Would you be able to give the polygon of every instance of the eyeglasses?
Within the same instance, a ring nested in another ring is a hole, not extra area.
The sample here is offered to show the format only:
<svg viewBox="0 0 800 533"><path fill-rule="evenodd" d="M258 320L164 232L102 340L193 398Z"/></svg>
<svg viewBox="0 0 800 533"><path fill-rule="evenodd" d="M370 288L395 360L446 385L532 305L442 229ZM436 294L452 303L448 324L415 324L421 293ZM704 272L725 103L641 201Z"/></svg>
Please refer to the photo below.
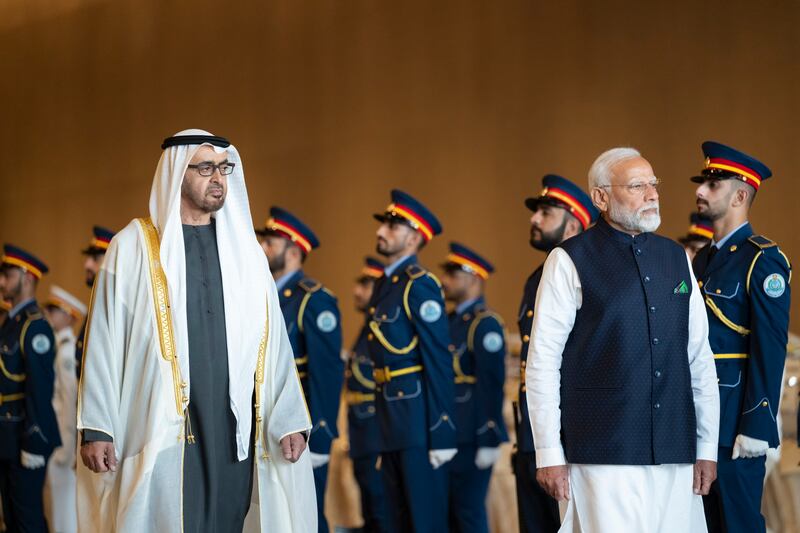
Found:
<svg viewBox="0 0 800 533"><path fill-rule="evenodd" d="M599 186L600 188L611 187L623 187L631 194L640 196L644 195L647 190L652 187L657 192L661 182L658 178L654 180L649 182L636 182L623 185L611 185L613 184Z"/></svg>
<svg viewBox="0 0 800 533"><path fill-rule="evenodd" d="M195 165L189 164L188 167L196 170L200 176L209 177L213 175L217 169L222 176L231 175L235 167L235 163L225 162L218 164L214 164L209 162L206 162Z"/></svg>

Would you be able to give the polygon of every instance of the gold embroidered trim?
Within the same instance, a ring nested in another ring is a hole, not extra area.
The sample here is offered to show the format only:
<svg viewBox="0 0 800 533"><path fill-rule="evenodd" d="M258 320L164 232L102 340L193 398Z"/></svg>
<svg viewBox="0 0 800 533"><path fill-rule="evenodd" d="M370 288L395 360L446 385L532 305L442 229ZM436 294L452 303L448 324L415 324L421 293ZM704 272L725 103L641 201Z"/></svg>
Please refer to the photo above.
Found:
<svg viewBox="0 0 800 533"><path fill-rule="evenodd" d="M160 345L162 357L171 363L175 401L178 415L188 417L188 411L184 404L188 404L188 399L183 392L187 385L181 381L180 370L177 358L168 289L167 280L160 261L160 241L158 233L150 218L138 218L137 220L144 234L148 257L155 315L158 328Z"/></svg>
<svg viewBox="0 0 800 533"><path fill-rule="evenodd" d="M264 330L259 346L255 379L256 384L255 391L255 408L256 418L255 441L256 446L261 439L262 441L262 459L268 460L269 456L265 434L262 428L263 418L261 412L262 403L261 394L261 389L265 379L265 370L266 348L269 331L269 309L267 304L266 318Z"/></svg>

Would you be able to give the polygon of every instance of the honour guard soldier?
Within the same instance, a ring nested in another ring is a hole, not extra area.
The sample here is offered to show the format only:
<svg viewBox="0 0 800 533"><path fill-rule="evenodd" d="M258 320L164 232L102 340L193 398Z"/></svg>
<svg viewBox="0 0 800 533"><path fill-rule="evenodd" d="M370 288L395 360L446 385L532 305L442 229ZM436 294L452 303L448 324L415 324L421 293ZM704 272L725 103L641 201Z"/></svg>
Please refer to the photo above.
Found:
<svg viewBox="0 0 800 533"><path fill-rule="evenodd" d="M492 469L499 456L499 445L509 439L502 416L505 374L505 337L502 319L488 308L484 294L485 283L494 269L491 263L475 252L458 243L450 243L450 252L442 266L445 273L442 280L446 299L457 306L448 316L451 335L456 394L455 417L457 432L458 451L450 466L449 480L451 531L466 533L488 533L489 529L486 508L486 500Z"/></svg>
<svg viewBox="0 0 800 533"><path fill-rule="evenodd" d="M309 439L309 449L314 475L317 498L319 532L323 533L329 530L324 514L324 499L331 445L338 434L336 425L345 367L341 358L342 338L339 309L335 296L319 282L305 275L302 267L309 253L320 245L316 236L306 224L284 209L273 207L264 230L260 232L261 240L277 285L281 307L313 424Z"/></svg>
<svg viewBox="0 0 800 533"><path fill-rule="evenodd" d="M0 332L0 447L0 492L7 531L47 532L42 499L47 460L53 449L61 445L56 418L52 404L54 381L55 340L51 327L44 317L35 299L35 293L38 282L49 269L43 262L31 254L14 246L6 245L0 266L0 296L10 302L12 307Z"/></svg>
<svg viewBox="0 0 800 533"><path fill-rule="evenodd" d="M85 305L74 296L58 286L52 285L45 307L45 315L54 330L56 344L55 379L53 405L59 429L62 445L54 450L47 469L47 487L49 492L47 515L51 529L59 533L72 533L77 531L76 498L76 476L75 469L77 442L77 395L75 326L83 322L87 310Z"/></svg>
<svg viewBox="0 0 800 533"><path fill-rule="evenodd" d="M448 529L447 502L447 471L438 470L456 454L456 427L453 419L455 391L448 327L441 285L436 277L418 264L416 253L431 239L442 231L439 221L423 204L402 191L392 190L392 202L383 213L373 215L381 224L377 232L377 252L386 258L388 264L384 276L376 285L368 313L368 341L370 356L375 366L376 406L383 445L381 464L392 532L439 533Z"/></svg>
<svg viewBox="0 0 800 533"><path fill-rule="evenodd" d="M698 211L713 222L713 241L697 253L693 266L705 301L709 324L709 343L714 354L720 394L720 421L718 467L718 478L704 502L709 531L750 532L765 531L765 522L761 512L761 505L767 448L777 448L780 442L776 420L785 361L789 319L791 267L788 259L775 242L754 232L748 221L749 209L762 183L773 175L768 167L750 156L722 144L708 141L701 145L707 162L700 175L691 179L699 185L696 191Z"/></svg>
<svg viewBox="0 0 800 533"><path fill-rule="evenodd" d="M518 324L522 342L520 353L521 375L515 414L517 441L516 451L512 459L516 480L520 532L525 533L548 533L558 531L560 524L558 503L546 493L536 481L535 451L527 404L525 381L526 365L537 291L542 274L542 264L526 280L518 317ZM524 205L533 212L530 220L530 245L534 248L548 253L563 241L582 232L595 222L599 214L591 199L580 187L563 177L550 174L542 178L543 191L536 197L527 198Z"/></svg>
<svg viewBox="0 0 800 533"><path fill-rule="evenodd" d="M113 232L100 226L93 226L93 236L88 246L80 252L85 256L84 264L85 276L85 281L88 287L92 288L98 272L102 264L104 256L114 234ZM85 319L79 331L76 343L75 358L76 356L76 372L79 379L80 375L86 326L86 325Z"/></svg>
<svg viewBox="0 0 800 533"><path fill-rule="evenodd" d="M692 213L690 216L690 225L686 235L678 238L678 242L683 245L689 257L693 260L699 250L710 242L713 236L713 226L712 221L699 213Z"/></svg>
<svg viewBox="0 0 800 533"><path fill-rule="evenodd" d="M374 366L368 352L367 337L370 330L365 322L347 361L345 398L348 409L349 454L353 462L354 474L360 490L362 515L364 520L363 533L382 533L387 531L386 507L381 473L377 468L378 460L381 450L380 435L375 406L375 391L376 387L373 375ZM354 298L357 311L366 315L375 284L383 275L384 265L376 259L368 257L354 287Z"/></svg>

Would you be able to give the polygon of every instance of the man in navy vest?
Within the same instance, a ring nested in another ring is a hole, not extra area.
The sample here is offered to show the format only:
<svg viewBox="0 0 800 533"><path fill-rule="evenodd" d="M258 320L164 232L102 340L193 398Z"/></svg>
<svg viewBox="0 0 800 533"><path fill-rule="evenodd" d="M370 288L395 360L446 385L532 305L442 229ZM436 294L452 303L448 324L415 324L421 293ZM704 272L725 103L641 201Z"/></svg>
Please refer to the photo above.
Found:
<svg viewBox="0 0 800 533"><path fill-rule="evenodd" d="M718 479L704 500L709 532L764 532L765 523L761 510L766 451L781 444L776 422L785 360L789 319L791 266L788 259L774 242L755 233L748 222L749 209L761 184L772 175L764 164L741 152L716 142L704 142L702 147L706 160L705 169L691 180L700 184L696 191L698 211L712 220L714 240L699 252L694 261L694 268L707 309L709 326L709 342L714 355L719 383L721 410Z"/></svg>
<svg viewBox="0 0 800 533"><path fill-rule="evenodd" d="M47 461L54 449L61 445L56 416L52 404L54 385L55 336L35 298L38 282L48 270L47 266L35 256L15 246L5 245L0 264L0 298L11 303L12 307L5 322L0 329L0 427L0 492L7 531L19 531L44 533L48 532L43 505L43 492Z"/></svg>
<svg viewBox="0 0 800 533"><path fill-rule="evenodd" d="M348 359L345 374L345 398L348 412L349 454L353 463L354 476L360 491L361 508L364 524L360 531L364 533L382 533L388 530L386 524L387 514L381 473L377 467L381 449L380 434L375 405L375 392L376 386L373 376L374 365L368 354L368 340L369 328L365 321L361 329ZM356 310L366 316L375 283L383 277L384 265L375 258L367 257L353 291Z"/></svg>
<svg viewBox="0 0 800 533"><path fill-rule="evenodd" d="M440 281L417 262L417 252L443 229L435 215L416 199L399 190L392 190L392 204L375 217L381 224L377 232L377 252L386 258L388 264L384 276L376 285L367 316L369 322L368 349L375 366L376 406L383 447L381 461L391 532L439 533L448 529L447 501L447 471L443 466L456 455L456 427L453 420L455 399L454 376L447 319Z"/></svg>
<svg viewBox="0 0 800 533"><path fill-rule="evenodd" d="M487 307L484 294L485 285L495 268L481 255L461 244L453 242L443 266L445 273L442 280L446 299L457 306L448 316L451 335L456 394L455 422L457 429L458 452L450 465L449 482L451 531L455 533L488 533L489 529L486 508L486 499L493 466L499 456L499 445L508 440L502 414L505 374L505 334L502 319Z"/></svg>
<svg viewBox="0 0 800 533"><path fill-rule="evenodd" d="M314 232L298 218L284 209L273 207L263 231L258 232L277 286L281 308L313 425L309 439L309 452L313 468L317 499L319 533L327 533L328 525L324 513L324 500L328 466L332 441L339 436L336 423L344 373L344 366L341 358L342 336L339 311L336 297L319 282L305 275L302 267L309 253L320 244Z"/></svg>
<svg viewBox="0 0 800 533"><path fill-rule="evenodd" d="M557 502L545 492L536 480L535 452L526 399L525 373L536 295L542 273L542 264L526 280L518 316L518 325L522 343L520 353L521 376L515 413L517 447L512 459L512 465L515 472L520 533L551 533L559 530L560 520ZM599 213L586 193L572 182L560 176L549 174L542 178L543 189L538 197L527 198L524 205L534 213L530 218L530 245L534 248L548 253L561 242L584 231L595 222Z"/></svg>
<svg viewBox="0 0 800 533"><path fill-rule="evenodd" d="M537 296L526 375L527 396L536 449L537 481L557 500L568 500L562 531L694 531L705 526L700 495L707 493L715 477L719 418L719 398L703 303L683 247L654 233L660 224L657 179L650 164L633 148L615 148L600 155L588 172L592 201L603 215L593 227L553 249L545 263Z"/></svg>

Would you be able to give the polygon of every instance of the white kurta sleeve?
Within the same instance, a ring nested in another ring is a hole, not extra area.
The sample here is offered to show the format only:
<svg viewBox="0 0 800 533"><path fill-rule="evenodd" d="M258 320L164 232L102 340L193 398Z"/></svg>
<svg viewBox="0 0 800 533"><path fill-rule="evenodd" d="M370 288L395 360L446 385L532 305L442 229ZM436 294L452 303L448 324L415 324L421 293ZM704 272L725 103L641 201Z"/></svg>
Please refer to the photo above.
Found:
<svg viewBox="0 0 800 533"><path fill-rule="evenodd" d="M714 358L708 340L709 329L707 315L701 292L693 273L691 263L687 255L693 290L690 297L688 352L697 428L697 459L716 461L717 457L720 410L719 392Z"/></svg>
<svg viewBox="0 0 800 533"><path fill-rule="evenodd" d="M576 314L582 303L582 296L580 280L574 264L567 252L560 248L555 248L545 262L537 294L527 362L526 375L527 400L536 450L537 468L567 464L561 441L560 374L563 350L574 325Z"/></svg>

